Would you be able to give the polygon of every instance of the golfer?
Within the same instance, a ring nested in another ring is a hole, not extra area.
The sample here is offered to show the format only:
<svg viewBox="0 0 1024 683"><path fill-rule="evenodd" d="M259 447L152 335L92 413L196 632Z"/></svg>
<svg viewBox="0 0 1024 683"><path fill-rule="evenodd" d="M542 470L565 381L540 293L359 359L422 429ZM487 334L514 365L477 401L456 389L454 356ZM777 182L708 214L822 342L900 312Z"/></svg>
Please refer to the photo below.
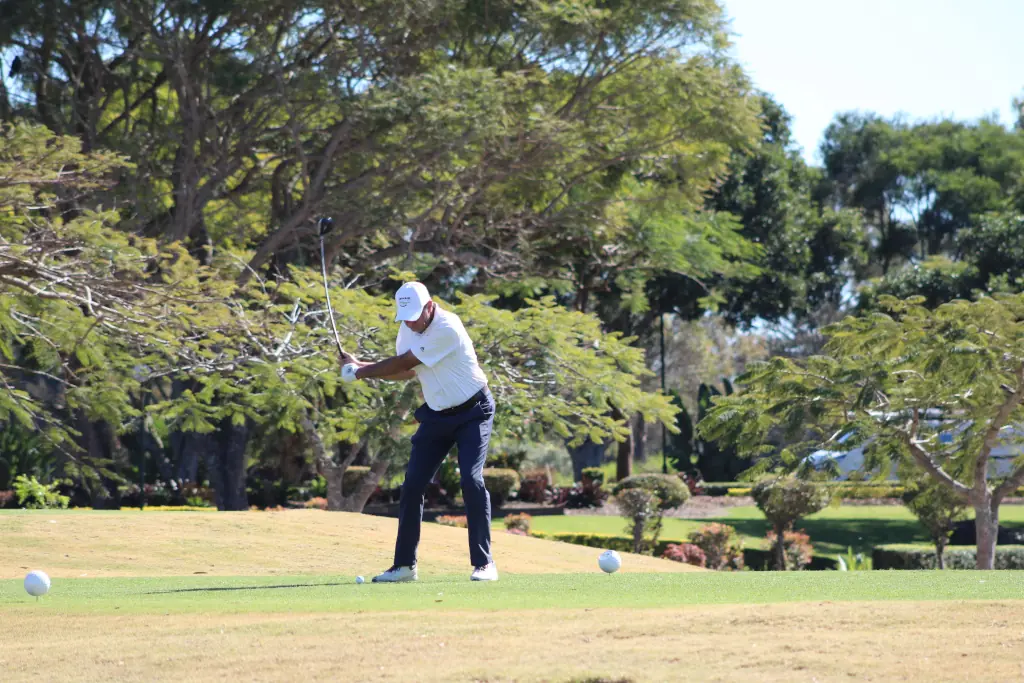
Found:
<svg viewBox="0 0 1024 683"><path fill-rule="evenodd" d="M458 316L437 306L422 282L404 283L396 294L397 321L401 322L396 344L397 355L375 363L363 363L347 354L343 357L342 379L348 382L362 379L419 380L425 401L414 413L419 426L412 440L412 451L401 492L399 522L393 566L374 578L372 582L400 582L417 580L417 549L420 538L425 490L453 446L457 445L462 490L467 514L470 557L473 568L471 579L477 581L493 581L499 578L490 550L491 500L482 476L493 424L495 404L480 366L471 340Z"/></svg>

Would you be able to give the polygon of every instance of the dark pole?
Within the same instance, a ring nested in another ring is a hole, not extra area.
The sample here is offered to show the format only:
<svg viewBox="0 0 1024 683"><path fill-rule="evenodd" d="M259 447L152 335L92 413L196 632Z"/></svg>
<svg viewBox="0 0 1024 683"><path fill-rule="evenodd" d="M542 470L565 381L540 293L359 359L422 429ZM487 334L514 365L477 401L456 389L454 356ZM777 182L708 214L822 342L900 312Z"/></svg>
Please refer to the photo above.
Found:
<svg viewBox="0 0 1024 683"><path fill-rule="evenodd" d="M660 324L660 350L661 372L661 388L664 395L666 387L665 375L666 377L665 355L664 318L664 313L659 314ZM662 468L664 474L668 474L667 457L667 431L664 422L662 425L662 442L663 464Z"/></svg>

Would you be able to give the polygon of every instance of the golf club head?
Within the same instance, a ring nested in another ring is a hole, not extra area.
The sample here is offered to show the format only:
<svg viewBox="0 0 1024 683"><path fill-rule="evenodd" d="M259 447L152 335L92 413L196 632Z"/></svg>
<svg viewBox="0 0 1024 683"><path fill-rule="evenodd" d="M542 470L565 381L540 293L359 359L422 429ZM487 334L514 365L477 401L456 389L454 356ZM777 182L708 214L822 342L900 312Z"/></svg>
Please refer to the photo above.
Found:
<svg viewBox="0 0 1024 683"><path fill-rule="evenodd" d="M333 219L328 217L323 217L318 220L318 228L320 236L324 236L330 232L334 228Z"/></svg>

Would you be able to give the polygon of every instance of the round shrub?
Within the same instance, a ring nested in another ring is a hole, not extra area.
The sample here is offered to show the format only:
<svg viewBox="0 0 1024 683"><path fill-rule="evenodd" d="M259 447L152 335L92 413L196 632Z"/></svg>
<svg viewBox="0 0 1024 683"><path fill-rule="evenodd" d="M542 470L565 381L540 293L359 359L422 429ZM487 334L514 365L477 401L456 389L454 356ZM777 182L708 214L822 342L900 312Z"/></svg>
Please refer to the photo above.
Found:
<svg viewBox="0 0 1024 683"><path fill-rule="evenodd" d="M511 514L504 517L504 524L507 530L518 530L523 532L527 535L529 534L531 525L532 518L530 514L523 513L521 514Z"/></svg>
<svg viewBox="0 0 1024 683"><path fill-rule="evenodd" d="M662 555L663 558L704 568L706 565L706 556L703 550L699 546L689 543L681 543L681 544L669 543Z"/></svg>
<svg viewBox="0 0 1024 683"><path fill-rule="evenodd" d="M743 553L742 542L733 526L717 523L711 523L690 534L690 541L704 552L706 559L705 567L717 570L743 569Z"/></svg>
<svg viewBox="0 0 1024 683"><path fill-rule="evenodd" d="M616 496L629 489L643 489L653 494L658 498L660 510L669 510L683 505L690 498L690 493L686 484L675 475L651 473L634 475L626 478L617 483L613 491Z"/></svg>
<svg viewBox="0 0 1024 683"><path fill-rule="evenodd" d="M501 468L483 468L484 483L489 493L494 507L499 507L505 503L513 492L518 490L520 481L518 473L514 470Z"/></svg>

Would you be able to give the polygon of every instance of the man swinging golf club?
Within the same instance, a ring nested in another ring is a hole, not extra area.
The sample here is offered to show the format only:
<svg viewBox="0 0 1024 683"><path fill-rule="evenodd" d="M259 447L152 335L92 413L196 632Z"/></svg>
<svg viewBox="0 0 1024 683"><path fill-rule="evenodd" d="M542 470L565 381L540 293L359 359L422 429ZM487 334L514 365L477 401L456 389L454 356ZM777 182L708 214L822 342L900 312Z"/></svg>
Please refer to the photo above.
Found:
<svg viewBox="0 0 1024 683"><path fill-rule="evenodd" d="M426 488L453 446L457 446L462 490L467 513L470 557L474 569L470 579L477 581L494 581L499 577L490 552L490 498L482 476L494 419L495 404L480 366L471 340L458 316L439 307L421 282L404 283L396 294L397 322L401 322L396 344L397 355L375 363L360 362L349 354L343 354L342 380L349 382L361 379L419 380L425 401L414 413L420 425L412 439L412 451L401 492L399 522L393 566L374 578L372 582L400 582L417 580L417 555Z"/></svg>

